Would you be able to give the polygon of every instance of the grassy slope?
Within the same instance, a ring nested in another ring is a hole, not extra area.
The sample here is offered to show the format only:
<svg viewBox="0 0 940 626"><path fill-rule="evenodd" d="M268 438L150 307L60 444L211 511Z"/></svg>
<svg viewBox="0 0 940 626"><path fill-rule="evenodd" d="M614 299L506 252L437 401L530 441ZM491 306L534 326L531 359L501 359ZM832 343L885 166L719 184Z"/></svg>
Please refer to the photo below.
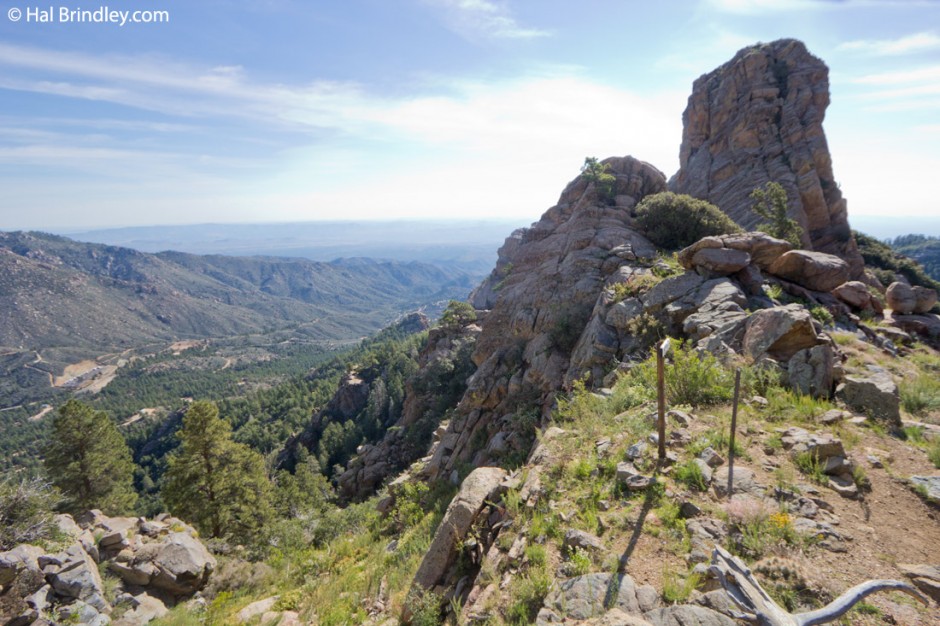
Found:
<svg viewBox="0 0 940 626"><path fill-rule="evenodd" d="M498 544L504 552L523 535L528 543L523 559L513 566L512 583L491 600L489 624L528 624L552 582L577 573L615 570L621 560L637 582L653 584L668 600L683 601L699 583L685 562L690 539L676 502L683 497L695 502L709 515L728 520L725 505L710 492L700 492L684 467L707 444L726 452L730 405L726 402L690 407L696 416L689 428L693 442L676 450L680 462L661 476L663 486L630 496L616 485L615 469L632 443L644 440L653 430L649 376L642 374L622 379L609 399L581 390L561 402L554 423L566 432L543 442L551 459L542 466L522 468L520 478L539 471L544 491L534 508L520 502L517 491L510 491L502 500L515 522L499 536ZM752 542L736 548L750 562L767 555L787 556L809 573L813 594L783 585L774 591L780 601L808 608L862 580L873 577L903 578L895 565L900 562L925 562L940 544L936 513L902 482L909 474L935 472L927 453L936 448L908 428L906 441L881 429L842 423L834 429L872 486L862 501L846 500L812 480L780 448L777 430L795 424L813 431L824 431L815 420L833 405L801 397L744 372L746 398L759 391L770 400L767 407L744 403L739 411L738 464L753 468L762 484L813 493L830 503L841 520L839 530L853 536L846 553L833 553L791 531L792 518L785 508L752 523ZM375 499L335 515L349 529L322 547L289 551L268 562L274 569L263 584L239 586L233 594L216 596L207 614L197 615L180 608L159 624L228 624L236 612L250 602L279 592L286 600L280 608L291 607L320 624L361 623L385 586L384 610L376 623L401 611L410 582L451 492L435 489L435 493L415 494L384 522L374 511ZM836 340L849 357L849 367L874 362L890 367L903 382L906 418L916 409L918 419L940 423L940 404L931 408L910 400L915 381L940 372L940 354L920 346L904 359L891 359L849 333L835 333ZM878 594L843 619L841 624L879 625L887 614L906 624L938 623L938 608L923 609L901 594ZM599 534L608 550L605 555L564 557L560 539L568 527ZM727 378L710 378L699 373L681 378L721 389L701 397L727 397ZM478 582L499 582L506 573L484 564ZM883 469L872 468L865 459L871 448L886 462ZM919 394L940 403L940 384L919 390ZM655 447L650 446L639 465L653 471ZM612 443L605 453L597 453L596 442L607 439ZM397 549L388 549L392 539L398 539ZM401 511L411 505L411 517Z"/></svg>

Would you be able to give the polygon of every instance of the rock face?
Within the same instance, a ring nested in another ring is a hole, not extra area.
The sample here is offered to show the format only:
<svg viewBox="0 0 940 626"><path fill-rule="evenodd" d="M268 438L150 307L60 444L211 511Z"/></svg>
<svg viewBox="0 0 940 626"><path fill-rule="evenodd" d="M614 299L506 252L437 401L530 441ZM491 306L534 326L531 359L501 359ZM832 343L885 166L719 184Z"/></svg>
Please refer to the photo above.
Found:
<svg viewBox="0 0 940 626"><path fill-rule="evenodd" d="M772 181L782 184L788 195L790 216L804 227L804 247L838 256L848 262L850 278L860 278L864 265L848 226L846 204L834 179L831 160L822 124L829 101L828 68L821 60L811 55L800 41L784 39L767 44L760 44L740 50L731 61L696 80L683 117L684 127L680 155L680 171L669 181L670 190L704 199L716 205L742 226L752 229L763 220L751 211L752 202L748 196L753 189Z"/></svg>
<svg viewBox="0 0 940 626"><path fill-rule="evenodd" d="M638 270L632 266L638 259L656 257L654 245L632 228L631 208L648 194L665 191L665 176L654 167L631 157L605 159L616 180L615 205L601 201L591 182L580 176L565 188L557 205L548 210L534 226L512 235L502 249L497 267L474 297L474 304L491 306L471 359L478 367L427 469L428 476L448 475L459 460L483 465L494 454L475 446L492 440L500 433L515 446L526 450L535 432L520 433L512 424L533 420L520 415L527 411L548 411L552 395L567 382L589 370L601 375L621 347L617 330L592 314L607 281L624 282Z"/></svg>
<svg viewBox="0 0 940 626"><path fill-rule="evenodd" d="M474 367L469 356L481 331L478 323L468 323L458 327L440 327L430 330L426 343L418 358L419 370L405 382L405 394L401 417L386 432L381 440L372 445L362 446L357 456L348 463L346 471L337 477L338 494L344 499L355 500L371 495L388 477L394 476L426 453L431 440L432 431L438 427L438 421L432 420L437 406L453 404L457 398L444 398L434 390L441 387L441 379L454 379L446 388L458 397L466 388L465 380L472 372Z"/></svg>

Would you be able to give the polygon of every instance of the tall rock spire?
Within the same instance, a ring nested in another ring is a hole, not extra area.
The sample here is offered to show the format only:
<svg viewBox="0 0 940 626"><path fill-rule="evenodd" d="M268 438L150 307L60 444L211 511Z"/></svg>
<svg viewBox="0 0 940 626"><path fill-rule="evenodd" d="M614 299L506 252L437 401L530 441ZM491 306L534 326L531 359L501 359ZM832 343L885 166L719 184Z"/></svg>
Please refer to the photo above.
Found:
<svg viewBox="0 0 940 626"><path fill-rule="evenodd" d="M759 44L742 49L728 62L696 80L683 117L684 127L680 155L680 170L669 182L670 190L704 199L716 205L745 228L754 228L762 219L751 211L750 193L756 187L775 181L783 186L789 196L789 212L804 228L804 247L841 256L848 262L854 277L860 276L864 265L849 227L845 200L834 178L831 158L822 124L829 101L828 69L823 61L810 54L803 43L792 39L783 39L767 44Z"/></svg>

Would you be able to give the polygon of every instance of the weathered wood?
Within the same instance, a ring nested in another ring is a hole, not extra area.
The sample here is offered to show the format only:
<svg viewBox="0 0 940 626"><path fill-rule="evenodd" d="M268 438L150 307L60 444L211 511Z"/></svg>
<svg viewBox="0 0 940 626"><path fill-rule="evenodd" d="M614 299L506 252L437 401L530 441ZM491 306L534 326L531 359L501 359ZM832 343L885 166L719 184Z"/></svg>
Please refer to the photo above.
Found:
<svg viewBox="0 0 940 626"><path fill-rule="evenodd" d="M902 591L928 605L928 600L911 585L897 580L871 580L855 586L847 590L831 603L820 609L806 613L792 614L776 604L755 579L751 571L742 561L717 545L713 551L711 569L733 601L744 613L735 616L763 626L811 626L832 622L843 615L862 599L875 592L885 590Z"/></svg>

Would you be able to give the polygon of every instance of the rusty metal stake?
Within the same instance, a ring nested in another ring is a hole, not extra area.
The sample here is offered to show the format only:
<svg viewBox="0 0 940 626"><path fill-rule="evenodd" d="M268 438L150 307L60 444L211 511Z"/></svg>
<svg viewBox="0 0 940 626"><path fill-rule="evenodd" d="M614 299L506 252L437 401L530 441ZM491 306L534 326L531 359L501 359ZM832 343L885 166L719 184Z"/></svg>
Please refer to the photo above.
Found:
<svg viewBox="0 0 940 626"><path fill-rule="evenodd" d="M666 458L665 435L665 399L664 376L664 358L670 347L670 339L666 338L656 350L657 360L657 385L658 407L658 458L661 463Z"/></svg>
<svg viewBox="0 0 940 626"><path fill-rule="evenodd" d="M727 491L729 500L731 499L733 492L733 479L734 457L735 437L740 385L741 371L739 367L735 372L735 380L731 424L729 448L729 458Z"/></svg>

